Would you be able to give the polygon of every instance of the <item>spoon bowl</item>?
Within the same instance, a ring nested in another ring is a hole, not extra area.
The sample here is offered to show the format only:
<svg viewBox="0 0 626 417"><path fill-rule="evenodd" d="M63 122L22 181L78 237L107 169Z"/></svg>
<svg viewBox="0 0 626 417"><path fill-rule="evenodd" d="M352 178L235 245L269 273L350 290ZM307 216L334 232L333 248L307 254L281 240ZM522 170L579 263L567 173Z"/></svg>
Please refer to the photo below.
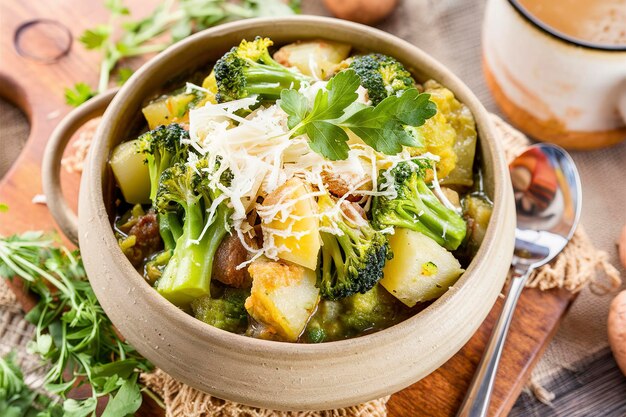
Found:
<svg viewBox="0 0 626 417"><path fill-rule="evenodd" d="M517 222L515 248L512 263L514 267L536 268L549 262L562 250L572 237L579 219L581 208L581 183L574 162L566 151L555 145L542 143L530 147L510 164L510 171L514 194L517 216Z"/></svg>
<svg viewBox="0 0 626 417"><path fill-rule="evenodd" d="M581 208L581 184L575 164L567 152L556 145L541 143L529 147L512 162L509 166L515 201L517 217L514 252L512 262L512 275L501 315L496 324L463 403L457 415L459 417L482 417L487 416L491 394L501 353L517 301L532 271L549 262L563 250L573 235L579 220Z"/></svg>

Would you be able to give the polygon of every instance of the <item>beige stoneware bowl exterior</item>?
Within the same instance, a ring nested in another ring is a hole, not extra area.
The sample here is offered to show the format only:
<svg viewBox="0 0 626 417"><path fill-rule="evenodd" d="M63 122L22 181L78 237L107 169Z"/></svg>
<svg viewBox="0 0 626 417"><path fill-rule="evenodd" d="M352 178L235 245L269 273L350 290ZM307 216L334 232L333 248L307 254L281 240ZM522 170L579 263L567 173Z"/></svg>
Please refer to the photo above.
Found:
<svg viewBox="0 0 626 417"><path fill-rule="evenodd" d="M142 67L118 93L104 115L91 150L81 185L79 209L79 240L85 266L97 296L112 321L135 348L157 366L184 383L221 398L265 408L299 410L327 409L352 405L396 392L424 377L443 364L463 346L481 324L501 291L510 262L514 238L514 208L506 161L498 144L487 112L467 87L444 67L419 49L391 35L368 27L333 19L316 17L256 19L224 25L194 35L170 48ZM324 38L352 44L359 49L375 51L397 57L408 66L418 80L435 79L451 89L471 110L477 120L487 190L494 202L494 210L485 240L476 257L455 286L425 310L398 325L371 335L344 341L310 345L264 341L233 334L209 326L178 309L156 293L132 267L120 250L113 234L106 202L111 181L107 161L112 148L134 131L128 126L137 126L142 102L172 78L198 68L199 63L213 61L243 38L252 38L257 35L269 36L278 44L309 38Z"/></svg>

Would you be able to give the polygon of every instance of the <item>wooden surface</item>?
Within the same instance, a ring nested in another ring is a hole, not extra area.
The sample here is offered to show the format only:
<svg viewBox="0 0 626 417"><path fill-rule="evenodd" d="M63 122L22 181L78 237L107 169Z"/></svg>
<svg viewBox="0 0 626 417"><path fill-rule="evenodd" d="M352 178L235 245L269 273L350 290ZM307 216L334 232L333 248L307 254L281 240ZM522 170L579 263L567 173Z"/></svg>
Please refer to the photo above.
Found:
<svg viewBox="0 0 626 417"><path fill-rule="evenodd" d="M64 104L63 89L79 81L96 85L99 63L97 53L87 51L75 40L68 55L53 64L43 64L17 55L13 45L14 32L21 23L36 18L52 18L67 26L76 40L84 29L106 21L106 13L99 2L85 2L78 0L58 0L52 3L33 0L10 1L4 0L0 4L0 94L24 110L31 123L30 137L22 153L7 175L0 182L0 202L9 204L9 213L0 216L0 235L35 229L51 230L55 226L45 205L36 205L31 202L34 195L41 193L40 165L46 141L53 128L70 109ZM537 360L557 329L558 323L573 299L571 294L561 291L548 291L526 290L521 297L504 351L497 378L489 416L505 416L513 405ZM453 416L461 402L502 304L500 299L482 326L461 351L434 373L410 387L392 396L389 405L389 416ZM63 173L62 177L64 190L72 206L76 206L79 176ZM155 1L128 1L134 16L148 13ZM148 416L158 415L157 409L150 405L137 414ZM31 44L53 48L49 41L33 39Z"/></svg>

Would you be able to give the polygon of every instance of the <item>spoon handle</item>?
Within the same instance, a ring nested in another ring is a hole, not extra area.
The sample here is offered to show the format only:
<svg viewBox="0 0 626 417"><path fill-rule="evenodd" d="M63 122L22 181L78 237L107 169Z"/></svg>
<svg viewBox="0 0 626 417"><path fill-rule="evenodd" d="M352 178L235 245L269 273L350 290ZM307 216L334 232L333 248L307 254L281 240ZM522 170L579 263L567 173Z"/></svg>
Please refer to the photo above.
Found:
<svg viewBox="0 0 626 417"><path fill-rule="evenodd" d="M514 270L501 314L494 328L464 400L458 412L456 417L487 417L491 395L499 362L510 323L519 297L530 274L531 268L524 270Z"/></svg>

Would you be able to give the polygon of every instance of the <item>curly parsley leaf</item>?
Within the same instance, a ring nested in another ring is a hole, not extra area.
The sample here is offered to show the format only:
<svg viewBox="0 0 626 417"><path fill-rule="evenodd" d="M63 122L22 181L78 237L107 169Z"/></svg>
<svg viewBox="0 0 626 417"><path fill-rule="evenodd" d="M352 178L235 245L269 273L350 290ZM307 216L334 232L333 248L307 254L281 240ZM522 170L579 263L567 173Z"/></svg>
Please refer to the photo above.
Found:
<svg viewBox="0 0 626 417"><path fill-rule="evenodd" d="M347 159L349 150L347 130L352 132L377 151L391 155L400 152L403 146L421 146L420 139L413 134L409 128L423 125L427 119L435 115L437 110L435 105L428 94L421 94L414 88L406 90L400 95L389 96L374 107L356 103L358 96L357 92L360 82L358 75L352 70L345 70L333 77L326 86L317 92L312 106L303 94L294 90L284 90L281 94L280 106L288 115L288 126L292 131L292 136L307 134L311 149L330 160Z"/></svg>
<svg viewBox="0 0 626 417"><path fill-rule="evenodd" d="M75 84L73 88L65 88L65 97L66 103L72 106L76 107L80 105L96 95L96 92L91 89L91 87L84 83L80 82L80 83Z"/></svg>

